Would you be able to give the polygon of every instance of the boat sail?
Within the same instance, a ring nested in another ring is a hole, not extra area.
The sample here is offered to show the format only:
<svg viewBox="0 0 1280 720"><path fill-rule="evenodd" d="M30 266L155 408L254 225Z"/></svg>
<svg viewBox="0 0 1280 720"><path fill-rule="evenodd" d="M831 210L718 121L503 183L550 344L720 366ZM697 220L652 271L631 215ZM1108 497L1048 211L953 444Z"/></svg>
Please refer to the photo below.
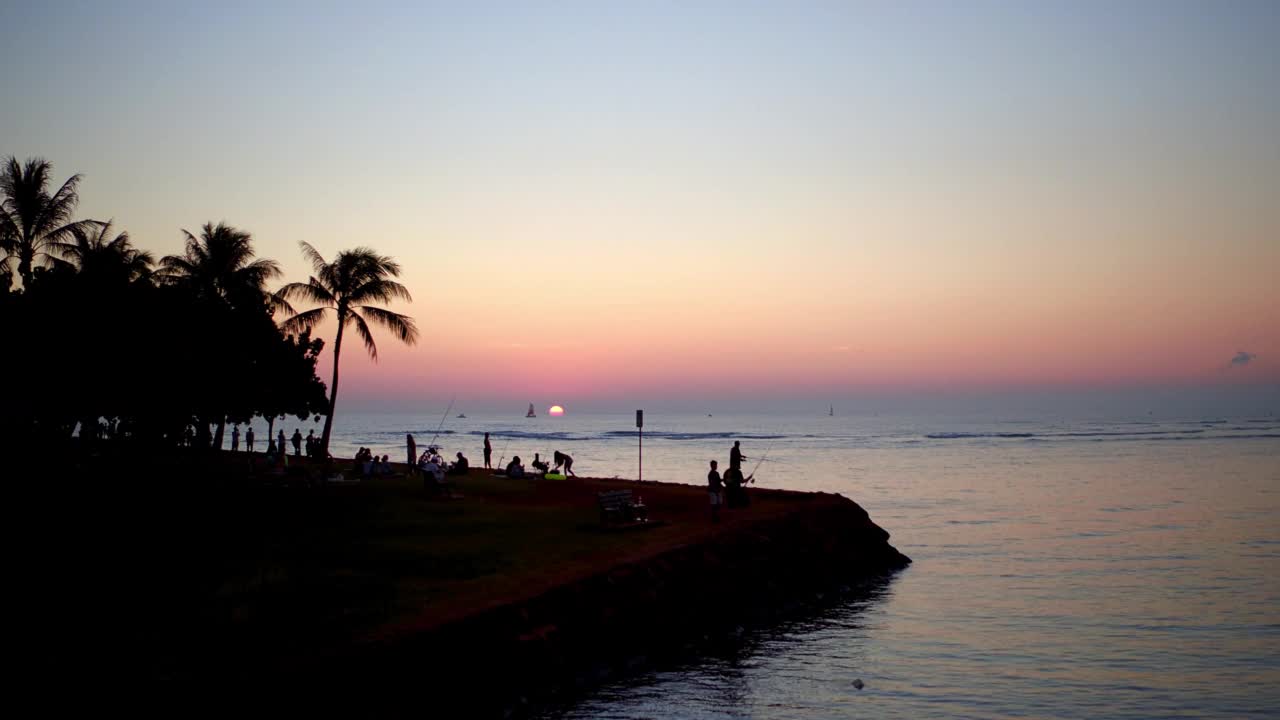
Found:
<svg viewBox="0 0 1280 720"><path fill-rule="evenodd" d="M829 408L829 416L834 416L834 408L832 404Z"/></svg>
<svg viewBox="0 0 1280 720"><path fill-rule="evenodd" d="M530 403L528 410L525 417L528 418L535 418L536 415L533 403Z"/></svg>

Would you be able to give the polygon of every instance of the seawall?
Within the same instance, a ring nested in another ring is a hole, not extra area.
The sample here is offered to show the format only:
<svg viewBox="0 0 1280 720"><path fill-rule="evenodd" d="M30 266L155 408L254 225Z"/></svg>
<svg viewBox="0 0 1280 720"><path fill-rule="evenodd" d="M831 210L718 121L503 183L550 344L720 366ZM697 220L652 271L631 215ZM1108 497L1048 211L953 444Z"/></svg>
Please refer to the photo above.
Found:
<svg viewBox="0 0 1280 720"><path fill-rule="evenodd" d="M496 607L485 608L463 618L427 629L406 629L363 644L341 662L305 670L308 679L366 688L349 708L386 715L415 714L426 700L434 707L446 705L469 717L510 717L545 702L569 697L611 676L632 672L660 658L686 651L743 625L767 622L806 601L906 567L911 561L888 543L889 536L855 503L836 494L784 493L794 507L787 512L738 525L702 540L670 548ZM336 697L324 709L340 707Z"/></svg>

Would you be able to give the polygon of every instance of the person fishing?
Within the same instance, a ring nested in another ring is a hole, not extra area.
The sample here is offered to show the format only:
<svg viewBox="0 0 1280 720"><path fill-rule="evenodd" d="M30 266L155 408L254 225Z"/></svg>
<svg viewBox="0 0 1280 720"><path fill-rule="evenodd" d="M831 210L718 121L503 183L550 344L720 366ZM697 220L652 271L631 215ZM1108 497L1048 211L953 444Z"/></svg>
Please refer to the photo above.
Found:
<svg viewBox="0 0 1280 720"><path fill-rule="evenodd" d="M724 474L723 480L725 487L725 504L728 509L747 507L751 503L746 491L745 484L753 479L754 474L748 478L744 478L741 468L730 467Z"/></svg>
<svg viewBox="0 0 1280 720"><path fill-rule="evenodd" d="M747 458L742 454L740 447L740 441L735 441L733 446L730 451L730 470L740 470L742 461Z"/></svg>
<svg viewBox="0 0 1280 720"><path fill-rule="evenodd" d="M491 460L492 448L489 431L484 433L483 454L484 467L487 469L491 469Z"/></svg>

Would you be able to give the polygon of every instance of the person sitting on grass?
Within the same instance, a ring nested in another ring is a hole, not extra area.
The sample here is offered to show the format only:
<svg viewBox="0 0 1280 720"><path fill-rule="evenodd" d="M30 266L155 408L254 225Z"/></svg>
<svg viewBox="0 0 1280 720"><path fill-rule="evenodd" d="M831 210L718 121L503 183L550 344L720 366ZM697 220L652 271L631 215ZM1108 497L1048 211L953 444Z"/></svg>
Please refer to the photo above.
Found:
<svg viewBox="0 0 1280 720"><path fill-rule="evenodd" d="M540 459L539 453L535 453L535 457L531 464L532 467L539 472L544 474L548 472L550 468L550 464Z"/></svg>
<svg viewBox="0 0 1280 720"><path fill-rule="evenodd" d="M469 460L459 451L456 455L457 459L450 468L448 472L449 475L457 475L464 476L468 474L469 470Z"/></svg>
<svg viewBox="0 0 1280 720"><path fill-rule="evenodd" d="M424 474L430 478L434 482L438 484L443 482L444 478L444 470L438 462L436 456L430 456L423 468Z"/></svg>
<svg viewBox="0 0 1280 720"><path fill-rule="evenodd" d="M525 470L523 465L519 456L514 456L513 458L506 467L506 476L510 478L523 478L525 475Z"/></svg>

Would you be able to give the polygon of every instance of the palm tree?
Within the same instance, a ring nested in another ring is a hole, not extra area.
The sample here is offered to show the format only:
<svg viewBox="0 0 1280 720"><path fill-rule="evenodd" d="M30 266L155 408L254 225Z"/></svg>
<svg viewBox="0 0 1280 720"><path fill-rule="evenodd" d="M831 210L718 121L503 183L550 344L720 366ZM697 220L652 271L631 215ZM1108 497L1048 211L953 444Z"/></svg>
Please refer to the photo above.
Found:
<svg viewBox="0 0 1280 720"><path fill-rule="evenodd" d="M167 282L189 286L198 296L208 300L220 300L237 307L264 301L275 307L276 301L265 289L267 281L279 276L281 272L277 262L267 259L253 260L254 253L251 234L220 222L216 225L205 223L198 238L187 230L183 230L186 240L184 254L163 257L158 275Z"/></svg>
<svg viewBox="0 0 1280 720"><path fill-rule="evenodd" d="M78 269L79 273L100 276L115 275L127 282L143 281L151 278L154 261L152 253L134 248L127 232L122 232L113 239L108 239L112 231L111 221L99 224L87 231L78 228L73 234L74 240L63 249L64 258Z"/></svg>
<svg viewBox="0 0 1280 720"><path fill-rule="evenodd" d="M377 361L377 348L369 326L370 321L389 330L402 342L412 345L417 342L418 332L413 318L365 303L390 303L394 298L412 302L410 294L402 284L389 278L400 276L401 266L390 257L378 255L371 248L363 247L339 252L332 263L326 263L323 257L308 243L300 242L303 255L312 265L314 273L306 283L289 283L277 293L284 300L296 298L321 306L294 315L281 325L286 332L298 332L312 328L332 310L336 313L337 327L334 343L332 379L327 413L321 439L322 450L327 453L336 403L339 377L339 361L345 327L352 324L373 361Z"/></svg>
<svg viewBox="0 0 1280 720"><path fill-rule="evenodd" d="M23 166L11 155L0 169L0 248L4 255L4 261L0 263L0 271L7 271L13 258L17 258L17 270L25 288L30 285L36 264L53 265L61 263L61 256L77 230L88 231L96 222L91 220L71 221L78 199L77 190L81 175L73 175L51 196L47 190L53 165L42 158L29 158Z"/></svg>
<svg viewBox="0 0 1280 720"><path fill-rule="evenodd" d="M280 275L280 268L274 260L254 258L251 234L221 222L216 224L204 223L199 237L184 229L186 241L183 256L172 255L162 258L157 276L164 282L189 288L198 299L240 310L263 307L273 312L277 309L292 311L280 298L265 289L267 281ZM226 415L219 415L211 421L217 426L213 438L214 447L220 449L226 422ZM202 419L201 428L208 426Z"/></svg>

